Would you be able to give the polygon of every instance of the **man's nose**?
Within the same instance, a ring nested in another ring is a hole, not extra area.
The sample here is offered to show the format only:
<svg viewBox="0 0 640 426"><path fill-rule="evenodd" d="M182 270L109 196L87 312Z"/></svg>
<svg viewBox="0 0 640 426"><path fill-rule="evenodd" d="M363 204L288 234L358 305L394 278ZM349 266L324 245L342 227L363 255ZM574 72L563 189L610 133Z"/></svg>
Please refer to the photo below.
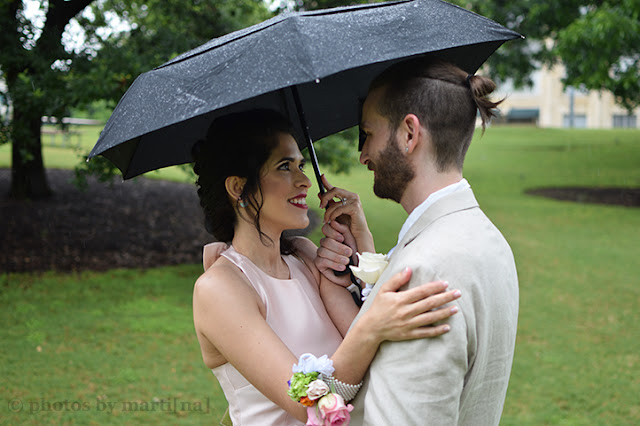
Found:
<svg viewBox="0 0 640 426"><path fill-rule="evenodd" d="M360 163L364 165L366 165L369 160L368 156L365 150L363 149L361 152L359 159Z"/></svg>

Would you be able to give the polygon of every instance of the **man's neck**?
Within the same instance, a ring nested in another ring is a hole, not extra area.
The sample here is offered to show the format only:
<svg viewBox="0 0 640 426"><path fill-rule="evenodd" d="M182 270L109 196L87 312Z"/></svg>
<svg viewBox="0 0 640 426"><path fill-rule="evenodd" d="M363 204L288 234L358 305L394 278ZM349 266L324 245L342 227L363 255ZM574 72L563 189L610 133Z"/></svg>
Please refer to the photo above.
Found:
<svg viewBox="0 0 640 426"><path fill-rule="evenodd" d="M463 177L460 171L454 170L442 173L435 173L430 176L416 176L408 185L400 202L407 214L411 214L414 209L421 204L433 193L452 184L459 182Z"/></svg>

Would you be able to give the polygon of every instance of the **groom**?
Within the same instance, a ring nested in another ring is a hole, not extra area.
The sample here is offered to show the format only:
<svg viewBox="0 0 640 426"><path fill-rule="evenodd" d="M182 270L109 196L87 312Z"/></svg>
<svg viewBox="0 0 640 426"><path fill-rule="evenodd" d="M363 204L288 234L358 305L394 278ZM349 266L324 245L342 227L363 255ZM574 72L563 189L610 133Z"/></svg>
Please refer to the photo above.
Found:
<svg viewBox="0 0 640 426"><path fill-rule="evenodd" d="M382 343L354 402L353 424L384 425L498 425L502 413L514 352L518 311L518 286L516 269L511 249L502 235L480 209L468 182L462 176L463 161L474 131L478 110L484 127L497 105L486 97L496 86L490 79L470 75L451 64L414 61L392 67L373 82L363 107L361 129L366 138L362 140L360 161L374 172L374 192L378 197L391 199L401 204L409 215L400 232L398 243L389 254L389 264L378 282L384 282L395 273L408 266L414 271L408 287L435 280L447 280L452 288L461 289L462 297L456 301L460 312L448 320L452 331L437 338ZM318 253L317 266L327 277L337 279L329 269L346 247L330 238L334 233L328 224L323 229L326 236ZM368 309L379 288L375 285L355 321Z"/></svg>

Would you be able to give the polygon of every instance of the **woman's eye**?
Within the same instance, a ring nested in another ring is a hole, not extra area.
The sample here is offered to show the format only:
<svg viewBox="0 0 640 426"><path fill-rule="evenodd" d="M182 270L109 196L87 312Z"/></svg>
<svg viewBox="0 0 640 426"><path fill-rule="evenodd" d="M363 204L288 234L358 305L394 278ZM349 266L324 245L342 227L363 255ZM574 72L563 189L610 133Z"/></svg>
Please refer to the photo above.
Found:
<svg viewBox="0 0 640 426"><path fill-rule="evenodd" d="M287 170L291 169L289 167L289 163L285 163L281 164L278 168L280 170Z"/></svg>
<svg viewBox="0 0 640 426"><path fill-rule="evenodd" d="M306 164L305 163L301 163L299 167L299 168L302 172L306 172L305 171Z"/></svg>

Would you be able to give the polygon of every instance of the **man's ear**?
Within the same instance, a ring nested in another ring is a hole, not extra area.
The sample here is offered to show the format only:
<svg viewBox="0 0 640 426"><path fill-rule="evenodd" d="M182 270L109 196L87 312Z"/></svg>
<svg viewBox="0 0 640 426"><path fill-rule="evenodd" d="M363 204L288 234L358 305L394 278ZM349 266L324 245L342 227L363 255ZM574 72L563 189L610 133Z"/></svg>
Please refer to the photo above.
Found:
<svg viewBox="0 0 640 426"><path fill-rule="evenodd" d="M400 147L404 152L409 153L413 152L413 151L419 143L424 130L421 126L420 120L418 118L415 114L407 114L402 121L400 127L402 131L400 142L401 146Z"/></svg>
<svg viewBox="0 0 640 426"><path fill-rule="evenodd" d="M247 179L236 176L230 176L225 179L225 186L228 193L234 200L239 200L242 194L244 187L246 183Z"/></svg>

